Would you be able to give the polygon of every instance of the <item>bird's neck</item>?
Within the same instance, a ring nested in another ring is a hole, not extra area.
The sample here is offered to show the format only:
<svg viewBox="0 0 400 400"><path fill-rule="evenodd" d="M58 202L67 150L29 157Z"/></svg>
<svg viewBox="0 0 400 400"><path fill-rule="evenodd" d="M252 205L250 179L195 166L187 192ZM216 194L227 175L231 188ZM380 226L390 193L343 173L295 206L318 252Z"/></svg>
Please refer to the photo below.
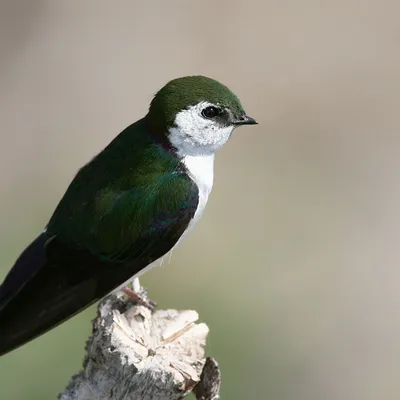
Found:
<svg viewBox="0 0 400 400"><path fill-rule="evenodd" d="M207 200L209 194L213 185L214 152L209 152L205 154L200 152L186 152L184 147L173 145L170 140L171 136L171 129L157 127L157 125L153 125L149 122L149 131L159 147L178 158L186 170L188 175L197 185L203 197Z"/></svg>

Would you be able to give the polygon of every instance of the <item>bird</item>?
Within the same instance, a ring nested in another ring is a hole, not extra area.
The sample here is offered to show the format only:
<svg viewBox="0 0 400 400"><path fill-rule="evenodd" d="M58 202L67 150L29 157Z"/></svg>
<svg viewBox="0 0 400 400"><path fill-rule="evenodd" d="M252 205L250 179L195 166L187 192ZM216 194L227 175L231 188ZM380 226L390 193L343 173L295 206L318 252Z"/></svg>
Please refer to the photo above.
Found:
<svg viewBox="0 0 400 400"><path fill-rule="evenodd" d="M113 291L119 290L151 267L176 246L202 215L213 185L213 168L215 153L227 142L236 127L257 124L256 120L246 114L238 97L222 83L204 76L196 75L178 78L170 81L154 95L146 115L126 128L117 136L96 156L79 170L67 189L45 228L20 255L0 286L0 355L4 355L55 327Z"/></svg>

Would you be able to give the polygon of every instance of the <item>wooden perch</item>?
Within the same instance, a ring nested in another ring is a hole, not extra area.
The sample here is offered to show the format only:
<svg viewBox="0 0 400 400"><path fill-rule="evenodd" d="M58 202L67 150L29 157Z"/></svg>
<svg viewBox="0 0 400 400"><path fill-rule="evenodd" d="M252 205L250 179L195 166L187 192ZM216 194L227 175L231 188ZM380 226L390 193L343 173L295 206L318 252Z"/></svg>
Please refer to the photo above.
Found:
<svg viewBox="0 0 400 400"><path fill-rule="evenodd" d="M134 400L178 400L193 392L198 400L219 400L220 372L217 363L211 358L205 359L204 348L209 329L205 323L196 323L198 316L197 311L159 310L153 312L144 305L137 304L127 309L127 304L119 297L112 294L99 303L97 317L93 322L93 332L86 345L86 353L82 371L73 377L64 392L58 396L62 400Z"/></svg>

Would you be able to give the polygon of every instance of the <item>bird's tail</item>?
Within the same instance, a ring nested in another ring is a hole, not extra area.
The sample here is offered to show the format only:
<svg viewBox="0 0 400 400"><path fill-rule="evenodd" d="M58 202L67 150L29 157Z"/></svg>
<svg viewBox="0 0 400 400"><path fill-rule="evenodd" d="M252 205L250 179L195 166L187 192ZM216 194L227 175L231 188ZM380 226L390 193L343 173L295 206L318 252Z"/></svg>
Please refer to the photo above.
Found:
<svg viewBox="0 0 400 400"><path fill-rule="evenodd" d="M88 280L71 285L57 266L48 265L46 258L46 249L49 238L44 232L25 249L5 279L0 288L0 356L24 344L59 324L69 317L75 314L93 302L95 288L92 281Z"/></svg>
<svg viewBox="0 0 400 400"><path fill-rule="evenodd" d="M45 244L48 239L44 232L42 233L23 251L6 277L3 283L0 287L0 312L5 308L8 303L18 292L35 274L45 263Z"/></svg>

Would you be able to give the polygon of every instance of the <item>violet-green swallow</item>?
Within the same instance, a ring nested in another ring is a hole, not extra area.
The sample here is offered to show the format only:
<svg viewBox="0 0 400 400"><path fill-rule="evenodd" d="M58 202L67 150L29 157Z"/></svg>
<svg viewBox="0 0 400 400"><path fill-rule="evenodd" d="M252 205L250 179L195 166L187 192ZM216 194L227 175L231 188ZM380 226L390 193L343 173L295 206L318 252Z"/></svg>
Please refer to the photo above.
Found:
<svg viewBox="0 0 400 400"><path fill-rule="evenodd" d="M214 153L227 142L235 128L242 125L256 124L255 120L246 114L239 100L227 87L212 79L201 76L189 76L170 81L153 98L146 116L126 128L99 154L79 170L57 207L45 229L22 253L0 287L0 355L8 352L49 330L130 281L148 268L172 249L203 213L213 184Z"/></svg>

